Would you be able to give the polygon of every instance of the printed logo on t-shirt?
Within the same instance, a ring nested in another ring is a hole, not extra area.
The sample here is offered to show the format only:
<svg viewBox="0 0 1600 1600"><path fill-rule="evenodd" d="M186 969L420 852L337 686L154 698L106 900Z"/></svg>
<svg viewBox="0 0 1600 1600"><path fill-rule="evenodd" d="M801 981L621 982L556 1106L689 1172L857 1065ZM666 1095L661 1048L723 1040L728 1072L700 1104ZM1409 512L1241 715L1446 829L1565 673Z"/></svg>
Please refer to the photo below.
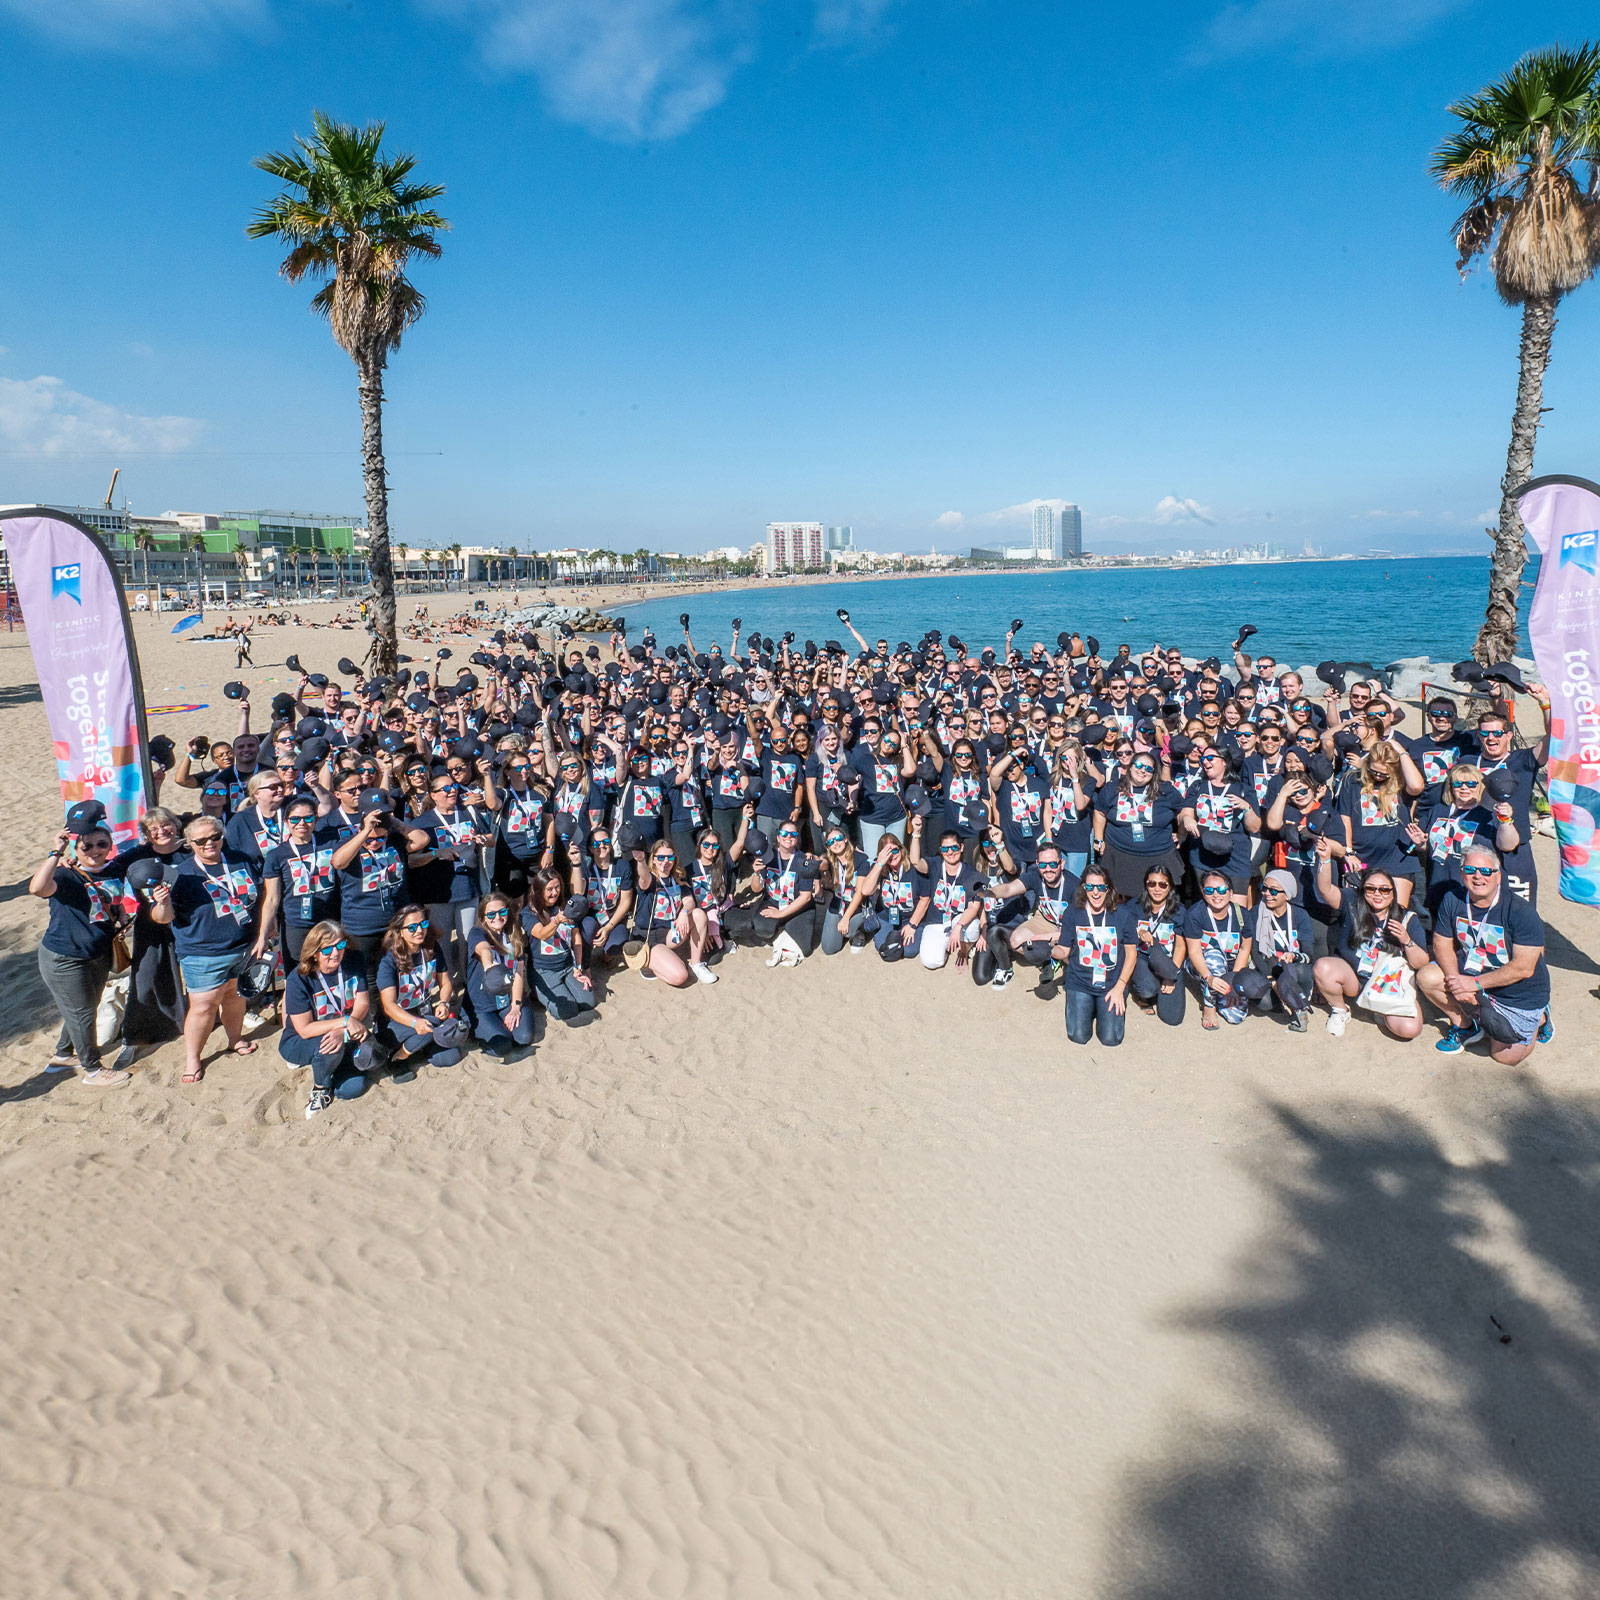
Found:
<svg viewBox="0 0 1600 1600"><path fill-rule="evenodd" d="M1380 808L1378 797L1363 789L1360 793L1359 800L1360 822L1364 826L1394 825L1398 819L1398 806L1393 804L1386 811Z"/></svg>
<svg viewBox="0 0 1600 1600"><path fill-rule="evenodd" d="M1115 813L1115 821L1119 823L1153 823L1153 801L1147 792L1143 798L1124 792L1119 792L1116 800Z"/></svg>
<svg viewBox="0 0 1600 1600"><path fill-rule="evenodd" d="M248 921L251 907L257 897L256 884L249 873L225 866L217 875L202 874L209 896L218 915L225 915L242 924Z"/></svg>
<svg viewBox="0 0 1600 1600"><path fill-rule="evenodd" d="M1079 923L1075 931L1075 941L1079 964L1091 970L1096 985L1107 977L1116 961L1119 941L1115 926Z"/></svg>
<svg viewBox="0 0 1600 1600"><path fill-rule="evenodd" d="M1153 944L1160 947L1170 956L1175 951L1176 931L1174 924L1169 921L1153 922L1147 918L1141 918L1138 925L1138 935L1142 945L1147 939Z"/></svg>
<svg viewBox="0 0 1600 1600"><path fill-rule="evenodd" d="M404 883L405 868L398 854L391 845L385 844L375 851L362 854L359 858L361 870L361 885L363 893L379 893L386 888L399 886Z"/></svg>
<svg viewBox="0 0 1600 1600"><path fill-rule="evenodd" d="M1041 819L1042 797L1036 790L1013 787L1010 792L1010 807L1012 823L1025 833L1031 833L1038 827Z"/></svg>
<svg viewBox="0 0 1600 1600"><path fill-rule="evenodd" d="M1235 815L1229 804L1230 796L1206 792L1195 795L1193 801L1197 822L1203 827L1226 832L1232 831Z"/></svg>
<svg viewBox="0 0 1600 1600"><path fill-rule="evenodd" d="M1460 817L1438 817L1429 828L1429 840L1430 854L1435 861L1444 862L1460 858L1465 848L1475 836L1475 831L1464 824Z"/></svg>
<svg viewBox="0 0 1600 1600"><path fill-rule="evenodd" d="M414 1012L427 1002L434 986L437 964L434 956L430 955L406 970L397 972L397 995L401 1009Z"/></svg>
<svg viewBox="0 0 1600 1600"><path fill-rule="evenodd" d="M1473 975L1502 966L1510 959L1509 941L1504 927L1490 922L1474 923L1465 914L1458 914L1455 920L1456 940L1462 951L1461 969L1465 974Z"/></svg>

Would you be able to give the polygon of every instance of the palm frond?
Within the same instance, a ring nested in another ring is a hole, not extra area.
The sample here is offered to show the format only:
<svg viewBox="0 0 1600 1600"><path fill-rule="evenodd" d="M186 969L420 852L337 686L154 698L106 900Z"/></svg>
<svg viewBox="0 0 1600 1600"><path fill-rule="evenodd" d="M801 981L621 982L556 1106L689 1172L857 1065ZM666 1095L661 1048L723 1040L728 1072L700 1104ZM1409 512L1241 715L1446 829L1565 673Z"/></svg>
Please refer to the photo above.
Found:
<svg viewBox="0 0 1600 1600"><path fill-rule="evenodd" d="M1512 304L1567 292L1589 278L1600 259L1600 215L1596 197L1577 183L1573 168L1600 159L1600 44L1586 43L1572 49L1557 47L1527 54L1496 82L1451 104L1448 111L1460 124L1433 152L1429 171L1444 190L1466 196L1470 202L1453 227L1459 268L1464 274L1477 258L1488 256L1501 297Z"/></svg>
<svg viewBox="0 0 1600 1600"><path fill-rule="evenodd" d="M405 276L412 259L440 256L439 235L450 223L429 204L445 193L444 185L409 182L417 160L407 153L383 154L384 123L359 126L339 121L315 110L312 135L296 138L297 152L273 152L256 159L255 165L289 186L256 212L246 227L247 237L274 237L289 247L279 271L289 281L325 279L310 308L328 321L337 342L359 361L382 366L403 335L425 313L426 301Z"/></svg>

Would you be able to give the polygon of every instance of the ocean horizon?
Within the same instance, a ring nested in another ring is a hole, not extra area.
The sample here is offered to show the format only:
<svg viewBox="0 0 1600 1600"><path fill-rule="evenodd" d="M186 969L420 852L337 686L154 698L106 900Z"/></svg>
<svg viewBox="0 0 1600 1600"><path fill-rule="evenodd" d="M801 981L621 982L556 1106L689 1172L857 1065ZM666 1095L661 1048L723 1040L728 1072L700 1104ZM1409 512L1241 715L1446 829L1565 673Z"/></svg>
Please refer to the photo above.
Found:
<svg viewBox="0 0 1600 1600"><path fill-rule="evenodd" d="M718 641L727 649L734 617L742 620L744 633L796 633L796 642L845 639L835 611L842 605L867 641L916 642L931 627L976 647L1001 647L1010 621L1021 618L1020 647L1074 630L1097 638L1105 655L1126 642L1136 655L1159 642L1200 658L1215 654L1227 661L1239 627L1252 623L1260 632L1248 645L1294 667L1331 658L1384 665L1407 656L1456 661L1470 654L1485 611L1490 565L1486 556L1328 559L1160 568L1076 568L1037 572L932 575L880 581L844 580L617 603L636 639L649 625L663 646L682 637L677 616L687 608L697 648ZM1519 609L1518 654L1528 655L1527 614L1539 563L1531 558Z"/></svg>

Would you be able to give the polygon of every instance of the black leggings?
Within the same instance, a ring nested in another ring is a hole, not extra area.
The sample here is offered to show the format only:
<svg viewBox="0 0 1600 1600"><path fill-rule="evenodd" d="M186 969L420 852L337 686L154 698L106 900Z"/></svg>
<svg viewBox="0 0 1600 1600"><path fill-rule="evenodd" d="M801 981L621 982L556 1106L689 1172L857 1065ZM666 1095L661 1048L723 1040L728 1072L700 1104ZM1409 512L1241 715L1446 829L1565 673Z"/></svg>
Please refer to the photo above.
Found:
<svg viewBox="0 0 1600 1600"><path fill-rule="evenodd" d="M722 919L724 933L742 943L771 944L780 933L788 933L804 956L811 954L815 948L817 933L817 907L811 906L785 919L779 920L761 915L758 908L740 908L729 911Z"/></svg>

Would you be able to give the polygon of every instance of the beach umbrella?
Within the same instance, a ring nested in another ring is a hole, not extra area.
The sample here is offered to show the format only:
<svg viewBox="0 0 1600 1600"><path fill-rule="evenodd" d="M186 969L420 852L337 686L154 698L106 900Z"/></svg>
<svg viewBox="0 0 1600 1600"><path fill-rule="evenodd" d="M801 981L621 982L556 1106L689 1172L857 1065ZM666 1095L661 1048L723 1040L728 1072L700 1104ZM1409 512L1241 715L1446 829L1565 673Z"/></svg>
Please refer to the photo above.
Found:
<svg viewBox="0 0 1600 1600"><path fill-rule="evenodd" d="M171 633L176 634L185 632L199 623L203 619L199 613L182 618L172 629Z"/></svg>

